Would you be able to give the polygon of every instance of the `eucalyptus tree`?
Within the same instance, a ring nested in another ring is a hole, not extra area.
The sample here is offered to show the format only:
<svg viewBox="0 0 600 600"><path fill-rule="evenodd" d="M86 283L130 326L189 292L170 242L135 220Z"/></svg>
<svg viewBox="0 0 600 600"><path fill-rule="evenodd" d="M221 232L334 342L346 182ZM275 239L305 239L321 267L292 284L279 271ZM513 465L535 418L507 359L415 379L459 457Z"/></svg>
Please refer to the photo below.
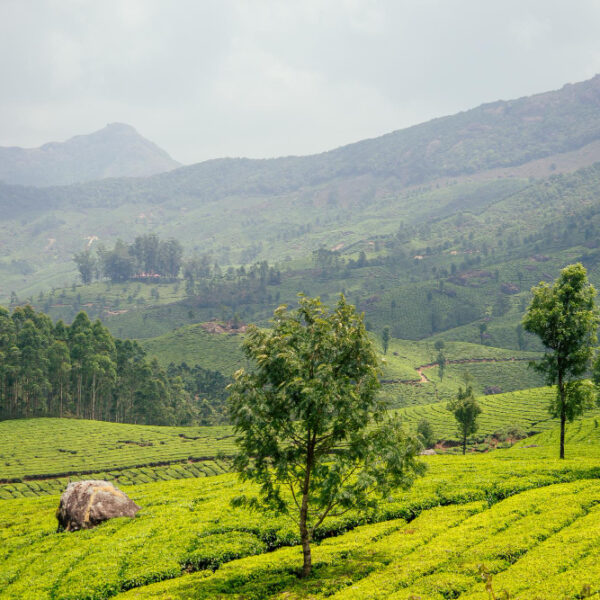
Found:
<svg viewBox="0 0 600 600"><path fill-rule="evenodd" d="M552 285L543 282L532 288L533 298L523 319L523 328L527 331L538 335L545 348L544 357L537 363L531 363L534 368L545 375L547 385L557 385L557 394L550 406L551 414L560 419L560 458L565 458L565 425L592 405L594 396L592 386L582 379L590 367L593 355L593 348L597 340L597 331L599 320L595 302L596 291L588 281L586 269L579 262L563 268L559 276Z"/></svg>
<svg viewBox="0 0 600 600"><path fill-rule="evenodd" d="M13 407L12 396L12 384L14 380L14 372L17 366L15 359L18 351L16 344L15 326L8 310L0 306L0 417L5 416L11 416Z"/></svg>
<svg viewBox="0 0 600 600"><path fill-rule="evenodd" d="M69 383L71 368L71 363L69 349L65 341L57 339L52 344L48 351L49 368L49 375L53 393L53 400L58 406L58 410L54 410L55 414L62 418L65 405L65 401L69 396Z"/></svg>
<svg viewBox="0 0 600 600"><path fill-rule="evenodd" d="M417 439L406 435L396 420L385 419L385 405L377 394L379 387L379 361L360 314L342 297L331 311L318 300L301 296L298 310L289 311L285 305L276 309L270 331L249 326L243 345L244 354L253 364L252 370L239 369L230 387L229 408L239 451L235 463L242 479L259 482L259 496L238 498L237 503L288 514L298 526L303 552L302 576L308 576L312 567L311 542L317 529L327 517L338 516L352 509L360 510L375 509L380 498L388 496L395 489L410 486L416 475L424 473L424 466L416 458L420 445Z"/></svg>

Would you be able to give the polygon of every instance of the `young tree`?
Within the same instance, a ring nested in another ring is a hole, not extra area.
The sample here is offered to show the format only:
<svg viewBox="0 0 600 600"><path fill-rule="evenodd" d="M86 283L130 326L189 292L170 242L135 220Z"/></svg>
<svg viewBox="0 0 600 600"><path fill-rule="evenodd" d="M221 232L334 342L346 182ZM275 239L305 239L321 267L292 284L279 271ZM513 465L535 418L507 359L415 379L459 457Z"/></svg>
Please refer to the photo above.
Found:
<svg viewBox="0 0 600 600"><path fill-rule="evenodd" d="M418 423L417 430L417 434L422 443L425 448L432 448L435 444L437 440L435 436L434 431L430 423L427 419L423 419Z"/></svg>
<svg viewBox="0 0 600 600"><path fill-rule="evenodd" d="M298 525L303 551L303 577L311 572L311 541L315 531L328 516L340 515L351 509L375 508L378 498L387 496L394 488L409 487L415 476L424 473L424 466L415 458L420 446L418 440L405 435L396 420L384 420L385 406L377 396L379 371L377 355L367 334L362 317L342 296L332 311L315 299L301 297L298 310L288 311L284 305L275 310L272 330L262 330L250 325L243 345L244 353L255 365L252 371L238 370L230 387L230 416L236 432L239 451L235 464L243 480L253 480L260 484L259 496L254 498L240 497L237 502L290 515Z"/></svg>
<svg viewBox="0 0 600 600"><path fill-rule="evenodd" d="M535 369L544 374L548 385L557 385L557 395L550 407L550 411L553 416L560 418L561 429L560 440L560 458L564 458L565 428L566 420L570 422L592 404L593 396L590 386L579 380L586 372L590 366L593 353L593 347L597 340L596 332L599 321L594 299L596 294L594 287L588 282L586 269L578 263L565 267L552 285L542 282L532 289L533 298L523 319L523 329L539 336L546 349L541 361L533 365Z"/></svg>
<svg viewBox="0 0 600 600"><path fill-rule="evenodd" d="M484 334L486 333L487 329L487 323L483 322L479 324L479 328L480 342L483 346L484 342Z"/></svg>
<svg viewBox="0 0 600 600"><path fill-rule="evenodd" d="M384 355L386 355L389 346L390 336L390 328L387 326L383 328L382 335L382 343Z"/></svg>
<svg viewBox="0 0 600 600"><path fill-rule="evenodd" d="M477 417L482 411L474 396L472 387L469 383L467 377L465 377L466 383L464 391L461 386L456 397L447 404L447 409L453 413L458 425L458 433L462 441L463 455L466 454L466 446L468 437L478 430Z"/></svg>
<svg viewBox="0 0 600 600"><path fill-rule="evenodd" d="M443 378L447 361L446 357L444 353L445 343L441 340L436 340L434 347L438 352L437 359L438 367L438 371L440 382L443 381Z"/></svg>

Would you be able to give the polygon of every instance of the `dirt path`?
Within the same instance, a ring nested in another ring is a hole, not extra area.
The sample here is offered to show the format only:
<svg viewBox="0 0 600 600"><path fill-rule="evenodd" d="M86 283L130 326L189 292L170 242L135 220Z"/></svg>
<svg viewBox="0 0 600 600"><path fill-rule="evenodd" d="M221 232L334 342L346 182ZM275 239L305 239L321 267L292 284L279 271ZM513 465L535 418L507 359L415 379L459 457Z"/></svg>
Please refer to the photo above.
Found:
<svg viewBox="0 0 600 600"><path fill-rule="evenodd" d="M485 363L500 362L506 362L527 361L532 360L529 358L510 357L506 358L470 358L449 360L445 362L447 365L462 364ZM426 369L434 368L438 366L438 362L433 362L414 368L419 376L420 380L382 380L382 383L396 383L414 385L428 383L432 383L423 372Z"/></svg>

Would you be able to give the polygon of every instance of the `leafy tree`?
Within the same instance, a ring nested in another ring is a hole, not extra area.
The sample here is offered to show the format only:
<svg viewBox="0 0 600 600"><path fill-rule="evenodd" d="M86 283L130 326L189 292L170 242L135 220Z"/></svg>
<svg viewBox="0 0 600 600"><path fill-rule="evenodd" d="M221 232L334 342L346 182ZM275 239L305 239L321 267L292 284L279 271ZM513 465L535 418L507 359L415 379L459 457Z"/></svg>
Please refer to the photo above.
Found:
<svg viewBox="0 0 600 600"><path fill-rule="evenodd" d="M390 328L387 326L383 328L382 335L382 343L384 355L386 355L389 346L390 336Z"/></svg>
<svg viewBox="0 0 600 600"><path fill-rule="evenodd" d="M298 524L303 551L303 577L310 573L312 564L310 544L315 531L328 516L340 515L352 509L375 509L378 497L386 496L395 488L409 486L416 475L424 473L424 466L414 458L420 447L418 440L405 436L397 420L384 421L385 408L378 396L378 359L361 317L342 296L332 311L315 299L301 297L298 310L288 311L285 305L275 310L272 330L249 327L243 346L245 355L254 363L253 371L238 370L230 387L230 413L237 437L239 452L235 464L243 480L253 480L260 484L259 496L252 498L240 497L237 502L290 515Z"/></svg>
<svg viewBox="0 0 600 600"><path fill-rule="evenodd" d="M550 411L553 416L560 418L561 429L560 440L560 458L564 458L565 430L566 421L570 422L592 404L593 398L591 387L587 383L579 381L589 368L593 354L593 347L597 340L596 332L599 320L594 300L596 292L588 280L586 270L579 262L563 268L559 276L552 285L542 282L532 289L533 298L523 319L523 329L539 336L545 348L544 356L540 362L533 364L534 368L544 374L548 385L557 385L557 395L550 407Z"/></svg>
<svg viewBox="0 0 600 600"><path fill-rule="evenodd" d="M104 276L108 277L113 282L125 281L131 278L134 273L134 260L127 245L120 240L116 241L114 249L110 251L99 249L98 251Z"/></svg>
<svg viewBox="0 0 600 600"><path fill-rule="evenodd" d="M458 425L458 434L462 442L463 455L466 454L466 446L468 437L476 432L478 428L477 417L482 411L474 396L472 387L469 382L467 377L465 377L466 381L465 389L459 387L457 397L451 400L447 405L447 409L453 413Z"/></svg>
<svg viewBox="0 0 600 600"><path fill-rule="evenodd" d="M447 361L444 352L445 344L443 340L437 340L434 345L435 348L438 352L437 356L436 361L438 365L438 373L441 381L443 381L443 378Z"/></svg>

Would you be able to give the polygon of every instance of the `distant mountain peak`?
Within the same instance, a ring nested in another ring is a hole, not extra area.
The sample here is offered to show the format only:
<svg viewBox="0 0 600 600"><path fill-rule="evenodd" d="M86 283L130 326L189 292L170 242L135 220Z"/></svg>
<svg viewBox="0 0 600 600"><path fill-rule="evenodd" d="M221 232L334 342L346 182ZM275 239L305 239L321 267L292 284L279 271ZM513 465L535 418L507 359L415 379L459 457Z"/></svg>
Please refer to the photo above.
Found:
<svg viewBox="0 0 600 600"><path fill-rule="evenodd" d="M93 133L75 136L63 142L49 142L38 148L0 147L0 181L12 184L40 186L62 185L89 181L112 177L139 177L148 176L172 170L181 165L155 144L139 134L133 126L124 123L114 122Z"/></svg>

